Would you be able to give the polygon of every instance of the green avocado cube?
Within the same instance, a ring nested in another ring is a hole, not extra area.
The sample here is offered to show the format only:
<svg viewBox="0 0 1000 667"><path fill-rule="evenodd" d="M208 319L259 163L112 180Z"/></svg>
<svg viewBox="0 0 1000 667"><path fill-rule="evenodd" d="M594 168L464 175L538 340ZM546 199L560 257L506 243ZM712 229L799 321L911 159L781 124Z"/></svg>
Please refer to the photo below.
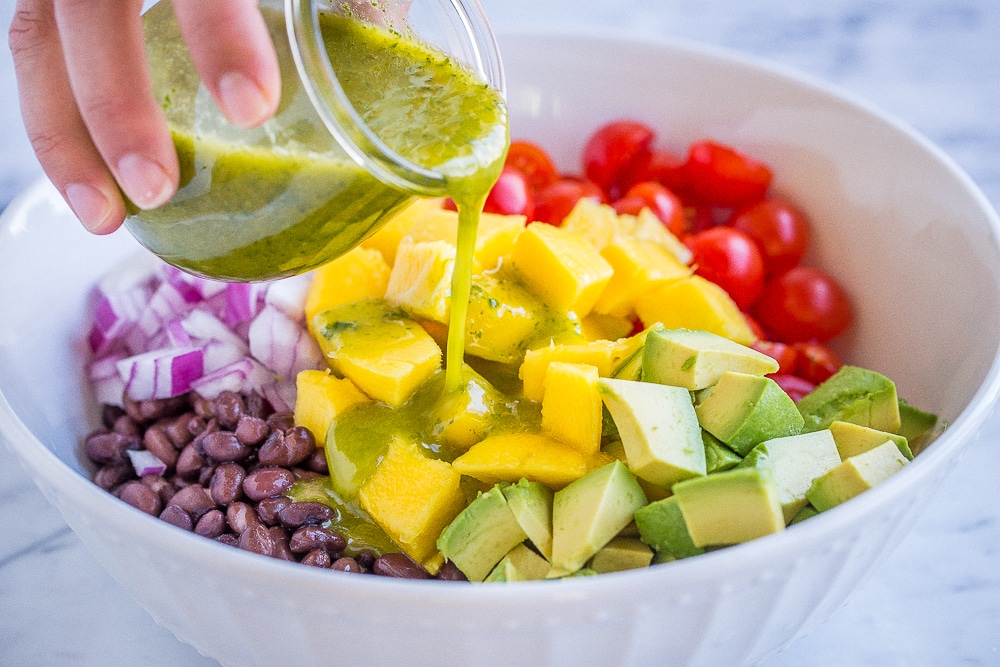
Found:
<svg viewBox="0 0 1000 667"><path fill-rule="evenodd" d="M444 557L451 561L473 582L482 582L505 555L528 537L514 516L500 487L495 486L487 492L480 495L471 503L443 530L436 543L438 549Z"/></svg>
<svg viewBox="0 0 1000 667"><path fill-rule="evenodd" d="M842 459L846 459L874 448L888 440L892 440L908 460L912 460L913 456L906 437L853 423L840 421L835 421L830 424L829 429L833 436Z"/></svg>
<svg viewBox="0 0 1000 667"><path fill-rule="evenodd" d="M515 518L531 542L545 558L551 558L552 540L552 519L553 491L536 481L530 481L523 478L516 484L503 487L503 493Z"/></svg>
<svg viewBox="0 0 1000 667"><path fill-rule="evenodd" d="M635 512L635 522L640 534L640 539L655 550L658 556L663 553L669 554L672 560L703 554L705 550L695 545L688 530L676 496L670 497L653 502Z"/></svg>
<svg viewBox="0 0 1000 667"><path fill-rule="evenodd" d="M502 559L485 579L484 583L504 583L522 581L535 581L545 579L550 570L550 566L547 560L523 544L519 544Z"/></svg>
<svg viewBox="0 0 1000 667"><path fill-rule="evenodd" d="M804 420L803 431L807 432L825 429L834 421L845 421L892 433L898 432L900 425L900 414L895 384L885 376L871 370L845 364L833 375L799 400L797 407Z"/></svg>
<svg viewBox="0 0 1000 667"><path fill-rule="evenodd" d="M591 558L588 568L600 574L647 567L651 564L653 557L653 550L637 538L619 536L614 538Z"/></svg>
<svg viewBox="0 0 1000 667"><path fill-rule="evenodd" d="M887 441L873 449L849 458L825 474L815 480L807 494L810 503L820 512L826 511L858 495L884 481L907 464L907 460L893 441Z"/></svg>
<svg viewBox="0 0 1000 667"><path fill-rule="evenodd" d="M803 419L791 398L771 378L726 371L714 386L702 391L699 396L699 402L695 407L697 418L703 428L728 446L738 454L745 456L754 446L768 439L798 434L802 430Z"/></svg>
<svg viewBox="0 0 1000 667"><path fill-rule="evenodd" d="M675 485L673 490L692 541L698 547L733 545L785 530L785 521L772 473L768 468L748 468L734 469L703 477L686 480Z"/></svg>
<svg viewBox="0 0 1000 667"><path fill-rule="evenodd" d="M681 387L691 390L699 390L715 384L724 372L731 371L757 375L764 375L777 372L778 364L774 359L758 351L708 331L681 329L651 331L647 336L643 350L642 377L644 381Z"/></svg>

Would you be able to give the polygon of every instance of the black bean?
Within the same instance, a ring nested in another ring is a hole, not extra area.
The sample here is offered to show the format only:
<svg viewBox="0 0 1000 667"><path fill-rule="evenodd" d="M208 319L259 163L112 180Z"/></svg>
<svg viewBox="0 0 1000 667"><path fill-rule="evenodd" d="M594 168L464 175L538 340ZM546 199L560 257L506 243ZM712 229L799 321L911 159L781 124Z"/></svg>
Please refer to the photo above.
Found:
<svg viewBox="0 0 1000 667"><path fill-rule="evenodd" d="M219 430L206 434L200 438L201 447L207 457L215 462L222 463L241 461L247 458L250 452L249 448L243 443L238 438L233 432Z"/></svg>
<svg viewBox="0 0 1000 667"><path fill-rule="evenodd" d="M303 553L322 548L332 554L340 554L347 546L346 539L337 532L318 526L307 526L299 527L289 538L289 548L296 553Z"/></svg>
<svg viewBox="0 0 1000 667"><path fill-rule="evenodd" d="M309 458L316 449L316 443L310 431L303 427L293 427L284 432L273 431L261 447L258 454L259 459L263 464L290 467L295 466Z"/></svg>
<svg viewBox="0 0 1000 667"><path fill-rule="evenodd" d="M371 571L377 575L397 578L416 579L428 579L432 576L421 566L404 554L400 553L388 553L382 555L375 560Z"/></svg>
<svg viewBox="0 0 1000 667"><path fill-rule="evenodd" d="M233 533L224 533L216 538L215 539L219 542L234 547L238 546L239 536Z"/></svg>
<svg viewBox="0 0 1000 667"><path fill-rule="evenodd" d="M194 532L204 537L215 538L223 534L226 528L226 522L225 515L219 509L212 509L203 515L197 522L194 528Z"/></svg>
<svg viewBox="0 0 1000 667"><path fill-rule="evenodd" d="M331 556L325 550L317 549L307 553L300 561L302 564L322 568L329 568L332 564Z"/></svg>
<svg viewBox="0 0 1000 667"><path fill-rule="evenodd" d="M268 401L256 391L253 391L245 397L246 409L246 414L256 418L265 419L273 413L273 409Z"/></svg>
<svg viewBox="0 0 1000 667"><path fill-rule="evenodd" d="M95 472L93 480L96 485L103 489L108 491L135 477L135 472L133 466L129 463L114 463L102 466Z"/></svg>
<svg viewBox="0 0 1000 667"><path fill-rule="evenodd" d="M265 467L248 474L243 483L243 491L249 499L257 501L282 495L290 488L295 481L294 475L287 469L275 467Z"/></svg>
<svg viewBox="0 0 1000 667"><path fill-rule="evenodd" d="M289 549L289 536L286 530L278 526L273 526L269 528L269 533L273 541L274 545L273 557L290 562L296 562L297 559L294 553Z"/></svg>
<svg viewBox="0 0 1000 667"><path fill-rule="evenodd" d="M440 580L451 581L468 581L467 577L452 561L446 561L440 568L435 577Z"/></svg>
<svg viewBox="0 0 1000 667"><path fill-rule="evenodd" d="M161 498L155 491L145 484L140 481L133 481L125 483L120 490L119 497L124 501L137 509L153 516L158 516L163 506Z"/></svg>
<svg viewBox="0 0 1000 667"><path fill-rule="evenodd" d="M367 550L363 550L355 555L355 560L366 570L370 571L372 568L377 558L377 554Z"/></svg>
<svg viewBox="0 0 1000 667"><path fill-rule="evenodd" d="M279 523L279 513L294 502L290 498L283 496L272 498L267 498L259 502L256 507L258 515L262 522L269 526L273 526Z"/></svg>
<svg viewBox="0 0 1000 667"><path fill-rule="evenodd" d="M228 505L243 496L243 482L247 474L241 465L234 463L226 463L218 466L215 470L209 485L210 494L218 505Z"/></svg>
<svg viewBox="0 0 1000 667"><path fill-rule="evenodd" d="M284 432L294 426L294 415L292 412L284 411L282 412L276 412L268 416L266 420L268 425L272 430L276 430Z"/></svg>
<svg viewBox="0 0 1000 667"><path fill-rule="evenodd" d="M140 480L145 484L155 491L160 497L164 505L168 504L177 491L177 487L164 477L156 475L146 475Z"/></svg>
<svg viewBox="0 0 1000 667"><path fill-rule="evenodd" d="M192 412L186 412L181 415L168 422L164 427L163 430L175 448L180 449L190 442L197 433L191 429L192 420L201 425L200 428L196 425L195 430L198 432L204 428L204 421L199 418Z"/></svg>
<svg viewBox="0 0 1000 667"><path fill-rule="evenodd" d="M333 519L333 510L325 504L317 502L291 502L278 512L278 519L284 528L298 528L304 525L318 525Z"/></svg>
<svg viewBox="0 0 1000 667"><path fill-rule="evenodd" d="M215 417L215 406L214 402L195 393L189 394L189 403L196 416L206 421Z"/></svg>
<svg viewBox="0 0 1000 667"><path fill-rule="evenodd" d="M137 437L141 436L141 430L139 425L127 415L123 415L116 419L112 427L112 431L126 435Z"/></svg>
<svg viewBox="0 0 1000 667"><path fill-rule="evenodd" d="M245 403L242 397L237 393L228 390L220 393L214 402L215 406L215 414L219 423L223 428L231 430L237 427L241 415L245 412Z"/></svg>
<svg viewBox="0 0 1000 667"><path fill-rule="evenodd" d="M178 491L170 500L170 505L177 505L189 513L194 521L198 521L205 513L216 507L216 503L205 488L199 484L194 484Z"/></svg>
<svg viewBox="0 0 1000 667"><path fill-rule="evenodd" d="M170 504L160 513L159 518L164 521L185 530L192 531L194 524L191 515L182 508L175 504Z"/></svg>
<svg viewBox="0 0 1000 667"><path fill-rule="evenodd" d="M253 507L246 503L241 501L237 501L230 504L227 508L226 513L227 523L234 532L241 535L250 527L257 525L262 525L257 514Z"/></svg>
<svg viewBox="0 0 1000 667"><path fill-rule="evenodd" d="M145 448L159 459L169 468L173 468L176 464L179 454L173 443L162 428L151 427L145 431L142 439Z"/></svg>
<svg viewBox="0 0 1000 667"><path fill-rule="evenodd" d="M243 444L247 446L253 446L258 445L268 437L270 430L265 420L248 414L243 414L240 418L235 430L235 437Z"/></svg>
<svg viewBox="0 0 1000 667"><path fill-rule="evenodd" d="M107 429L111 430L119 417L125 414L124 410L119 406L108 404L104 404L102 407L101 422Z"/></svg>
<svg viewBox="0 0 1000 667"><path fill-rule="evenodd" d="M119 433L113 432L99 432L89 435L85 441L85 450L88 458L95 463L103 464L127 462L124 452L129 449L139 449L141 442L138 437Z"/></svg>
<svg viewBox="0 0 1000 667"><path fill-rule="evenodd" d="M181 450L175 465L175 469L178 476L182 479L189 481L197 480L200 474L200 470L207 462L205 458L201 453L195 441L192 441Z"/></svg>
<svg viewBox="0 0 1000 667"><path fill-rule="evenodd" d="M360 565L354 558L346 557L341 557L332 563L329 567L333 570L349 573L363 573L364 571ZM304 557L303 562L306 561Z"/></svg>
<svg viewBox="0 0 1000 667"><path fill-rule="evenodd" d="M304 464L307 469L320 475L329 475L329 469L325 451L324 449L318 447L309 457L304 463Z"/></svg>
<svg viewBox="0 0 1000 667"><path fill-rule="evenodd" d="M269 532L268 528L259 523L249 527L241 533L238 542L239 548L253 552L261 555L270 556L274 554L275 546L274 542Z"/></svg>

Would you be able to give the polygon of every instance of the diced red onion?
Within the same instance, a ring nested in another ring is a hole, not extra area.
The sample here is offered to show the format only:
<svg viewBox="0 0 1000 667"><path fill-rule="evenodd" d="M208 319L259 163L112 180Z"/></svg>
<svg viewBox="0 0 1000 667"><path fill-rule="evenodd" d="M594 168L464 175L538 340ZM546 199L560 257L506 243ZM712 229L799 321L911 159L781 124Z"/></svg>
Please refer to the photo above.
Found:
<svg viewBox="0 0 1000 667"><path fill-rule="evenodd" d="M242 358L219 368L196 379L191 382L191 389L206 398L214 399L224 390L239 392L259 391L263 387L274 383L276 379L274 373L249 356Z"/></svg>
<svg viewBox="0 0 1000 667"><path fill-rule="evenodd" d="M165 324L163 330L166 335L166 344L171 347L178 348L192 347L193 343L188 331L184 328L182 320L175 318Z"/></svg>
<svg viewBox="0 0 1000 667"><path fill-rule="evenodd" d="M304 322L304 307L308 292L312 282L312 274L302 274L269 283L264 298L264 304L276 307L291 319L298 322Z"/></svg>
<svg viewBox="0 0 1000 667"><path fill-rule="evenodd" d="M247 341L211 313L203 310L198 309L192 311L183 319L182 324L186 332L194 339L200 342L217 341L242 350L242 354L246 354L248 350Z"/></svg>
<svg viewBox="0 0 1000 667"><path fill-rule="evenodd" d="M185 349L164 349L154 350L120 360L117 364L118 371L125 383L125 391L132 400L162 399L180 395L190 390L192 381L203 375L203 350L199 347Z"/></svg>
<svg viewBox="0 0 1000 667"><path fill-rule="evenodd" d="M89 341L92 352L99 356L104 354L121 342L123 337L138 320L150 298L149 290L143 286L133 286L117 292L110 292L102 295L96 304L93 322L89 336Z"/></svg>
<svg viewBox="0 0 1000 667"><path fill-rule="evenodd" d="M232 283L225 286L225 302L223 310L223 318L225 323L231 327L251 320L260 312L264 304L264 294L267 289L267 284L259 283Z"/></svg>
<svg viewBox="0 0 1000 667"><path fill-rule="evenodd" d="M125 450L135 471L138 476L142 477L146 475L161 475L166 471L167 467L165 463L148 450Z"/></svg>
<svg viewBox="0 0 1000 667"><path fill-rule="evenodd" d="M262 386L258 391L271 405L277 411L293 411L296 399L296 386L294 380L285 380Z"/></svg>
<svg viewBox="0 0 1000 667"><path fill-rule="evenodd" d="M164 264L162 271L166 281L173 286L188 302L195 303L204 301L225 290L226 283L210 280L189 274L168 264Z"/></svg>
<svg viewBox="0 0 1000 667"><path fill-rule="evenodd" d="M138 252L116 266L101 278L97 288L99 293L106 295L115 294L136 287L147 287L158 279L160 268L164 263L155 256L147 252Z"/></svg>
<svg viewBox="0 0 1000 667"><path fill-rule="evenodd" d="M283 379L293 378L299 371L320 366L323 361L323 356L315 340L299 323L295 322L274 306L265 307L252 322L248 332L250 352L253 356Z"/></svg>
<svg viewBox="0 0 1000 667"><path fill-rule="evenodd" d="M193 309L194 303L186 300L185 296L169 283L161 282L150 297L146 306L136 323L137 327L145 336L150 337L163 327L165 323L175 318L184 316Z"/></svg>
<svg viewBox="0 0 1000 667"><path fill-rule="evenodd" d="M122 406L125 387L125 381L121 378L116 364L126 356L123 352L116 352L103 357L96 359L89 364L87 369L88 377L95 393L95 397L98 403Z"/></svg>

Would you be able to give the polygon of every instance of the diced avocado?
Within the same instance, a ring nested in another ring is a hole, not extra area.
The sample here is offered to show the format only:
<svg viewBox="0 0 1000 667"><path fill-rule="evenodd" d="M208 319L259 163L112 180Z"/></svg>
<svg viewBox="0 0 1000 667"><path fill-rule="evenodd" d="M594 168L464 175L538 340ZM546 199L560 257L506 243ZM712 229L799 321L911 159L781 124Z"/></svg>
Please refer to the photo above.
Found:
<svg viewBox="0 0 1000 667"><path fill-rule="evenodd" d="M737 468L731 470L680 482L674 486L673 490L693 543L698 547L730 545L744 542L783 530L786 524L771 471L765 468Z"/></svg>
<svg viewBox="0 0 1000 667"><path fill-rule="evenodd" d="M684 558L704 553L704 549L695 545L688 530L676 496L671 497L650 503L635 512L635 521L642 541L654 549L658 555L665 552L672 556L671 560Z"/></svg>
<svg viewBox="0 0 1000 667"><path fill-rule="evenodd" d="M789 524L789 526L802 522L819 514L819 512L811 505L807 503L793 518Z"/></svg>
<svg viewBox="0 0 1000 667"><path fill-rule="evenodd" d="M850 457L872 449L888 440L895 442L900 451L908 460L912 460L913 456L906 437L853 423L841 421L834 421L829 426L841 458L845 460Z"/></svg>
<svg viewBox="0 0 1000 667"><path fill-rule="evenodd" d="M741 463L739 467L769 468L773 475L786 524L792 520L807 503L806 495L814 479L824 474L842 462L833 435L827 429L810 433L771 439L757 445Z"/></svg>
<svg viewBox="0 0 1000 667"><path fill-rule="evenodd" d="M714 387L701 391L699 404L695 408L698 420L703 428L727 445L737 453L744 456L756 445L768 439L798 434L802 430L803 420L791 398L770 378L755 375L725 371Z"/></svg>
<svg viewBox="0 0 1000 667"><path fill-rule="evenodd" d="M911 405L901 398L898 402L900 415L900 427L897 432L900 435L906 437L908 441L914 441L931 431L937 425L938 417L934 414L923 411Z"/></svg>
<svg viewBox="0 0 1000 667"><path fill-rule="evenodd" d="M587 474L555 493L553 505L553 527L552 564L555 571L571 572L580 569L595 554L632 521L634 512L646 504L646 497L636 480L625 465L617 460Z"/></svg>
<svg viewBox="0 0 1000 667"><path fill-rule="evenodd" d="M643 356L642 377L644 381L683 387L690 390L699 390L715 384L724 372L731 371L755 375L764 375L777 372L778 364L774 359L758 351L708 331L680 329L653 331L647 336Z"/></svg>
<svg viewBox="0 0 1000 667"><path fill-rule="evenodd" d="M489 491L481 495L464 509L441 533L437 541L437 547L444 557L454 563L467 577L470 581L481 582L508 552L527 538L511 510L501 489L496 485Z"/></svg>
<svg viewBox="0 0 1000 667"><path fill-rule="evenodd" d="M517 484L504 486L503 492L509 506L519 524L533 544L546 559L551 558L552 540L552 518L553 492L540 483L522 478Z"/></svg>
<svg viewBox="0 0 1000 667"><path fill-rule="evenodd" d="M652 549L637 538L623 537L615 537L605 546L595 554L588 565L590 569L600 574L648 567L651 563L654 554Z"/></svg>
<svg viewBox="0 0 1000 667"><path fill-rule="evenodd" d="M708 474L730 469L739 464L743 458L710 433L702 429L702 438L704 443L706 456L706 468Z"/></svg>
<svg viewBox="0 0 1000 667"><path fill-rule="evenodd" d="M668 488L677 481L706 473L705 449L701 437L701 431L689 392L682 388L643 382L602 378L597 384L605 404L613 418L625 450L628 466L635 475L654 484Z"/></svg>
<svg viewBox="0 0 1000 667"><path fill-rule="evenodd" d="M846 421L893 433L897 432L900 426L900 414L895 384L888 378L874 371L854 366L844 365L833 375L799 400L798 408L804 419L803 430L807 432L821 430L828 427L833 421Z"/></svg>
<svg viewBox="0 0 1000 667"><path fill-rule="evenodd" d="M484 581L488 583L502 583L522 581L535 581L545 579L550 570L550 566L547 560L523 544L519 544L512 549L494 568Z"/></svg>
<svg viewBox="0 0 1000 667"><path fill-rule="evenodd" d="M856 496L882 482L905 466L907 461L893 441L887 441L880 446L863 453L849 458L827 473L814 481L807 495L810 502L819 512L826 511Z"/></svg>

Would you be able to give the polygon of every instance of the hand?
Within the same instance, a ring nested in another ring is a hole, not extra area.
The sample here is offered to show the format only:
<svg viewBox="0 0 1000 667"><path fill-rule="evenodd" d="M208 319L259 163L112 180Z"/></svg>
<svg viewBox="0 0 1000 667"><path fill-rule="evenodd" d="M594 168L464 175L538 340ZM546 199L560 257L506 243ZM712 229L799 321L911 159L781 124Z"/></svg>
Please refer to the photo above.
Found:
<svg viewBox="0 0 1000 667"><path fill-rule="evenodd" d="M100 235L119 228L125 216L123 193L136 205L145 209L161 206L172 197L178 185L178 160L162 110L153 98L142 38L141 0L18 0L9 32L23 118L30 141L44 171L88 230ZM231 123L245 127L257 126L275 113L280 93L280 74L273 46L255 0L173 0L175 13L197 69L211 94Z"/></svg>

